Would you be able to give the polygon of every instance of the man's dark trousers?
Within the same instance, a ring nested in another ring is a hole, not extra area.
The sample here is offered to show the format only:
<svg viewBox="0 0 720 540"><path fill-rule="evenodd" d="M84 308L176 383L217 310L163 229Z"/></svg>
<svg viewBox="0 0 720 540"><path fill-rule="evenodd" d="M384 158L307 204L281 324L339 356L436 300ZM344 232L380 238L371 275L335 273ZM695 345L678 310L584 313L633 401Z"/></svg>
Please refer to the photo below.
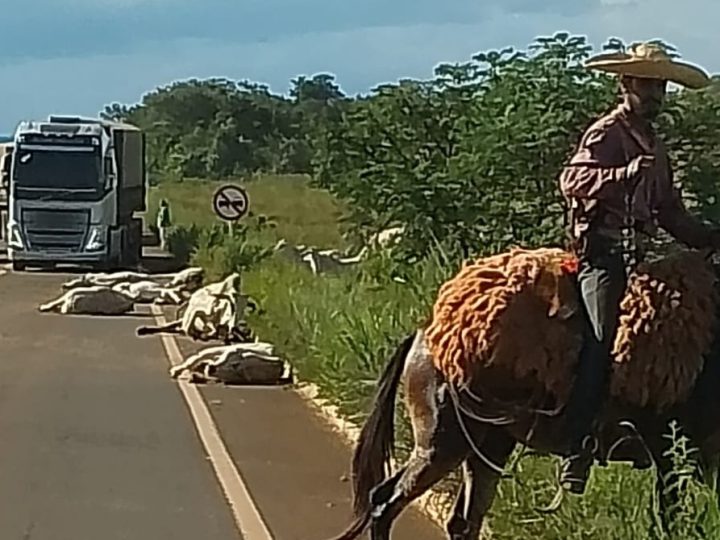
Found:
<svg viewBox="0 0 720 540"><path fill-rule="evenodd" d="M584 438L591 434L591 425L599 411L609 378L611 363L610 355L613 345L618 322L619 308L626 286L626 276L620 242L598 235L593 235L587 239L586 246L579 258L578 282L589 325L589 331L585 337L576 372L576 380L566 408L568 432L571 438L571 455L580 452Z"/></svg>

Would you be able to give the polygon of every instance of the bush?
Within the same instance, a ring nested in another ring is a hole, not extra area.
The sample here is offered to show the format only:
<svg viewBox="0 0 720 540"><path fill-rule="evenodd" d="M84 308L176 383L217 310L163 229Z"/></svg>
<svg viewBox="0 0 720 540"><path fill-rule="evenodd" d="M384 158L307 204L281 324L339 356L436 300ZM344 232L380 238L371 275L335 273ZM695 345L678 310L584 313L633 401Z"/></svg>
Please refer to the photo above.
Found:
<svg viewBox="0 0 720 540"><path fill-rule="evenodd" d="M557 176L582 132L596 116L615 105L618 84L613 77L584 69L583 62L594 52L583 37L560 33L534 41L525 52L510 48L480 53L464 64L438 66L434 79L382 85L366 98L352 102L339 122L328 125L325 143L315 156L316 182L350 205L356 227L377 230L391 222L406 225L402 256L410 262L426 256L438 239L456 261L476 254L491 254L517 243L528 246L557 245L564 243L564 204L557 185ZM697 211L706 218L720 219L720 199L717 195L716 172L720 166L720 93L717 86L700 92L672 92L659 123L660 134L667 142L675 169ZM624 48L619 41L610 39L605 49Z"/></svg>
<svg viewBox="0 0 720 540"><path fill-rule="evenodd" d="M179 261L204 268L207 280L213 281L225 278L233 272L244 273L272 254L272 248L259 240L252 233L258 233L271 225L263 216L258 216L251 225L244 224L200 226L196 225L173 227L168 238L169 250Z"/></svg>
<svg viewBox="0 0 720 540"><path fill-rule="evenodd" d="M213 280L222 279L232 273L237 272L244 276L246 271L253 267L272 254L272 247L259 243L248 238L248 227L234 227L230 229L219 224L204 230L199 239L191 261L193 265L204 267L206 274L206 279Z"/></svg>
<svg viewBox="0 0 720 540"><path fill-rule="evenodd" d="M194 252L198 245L203 229L199 225L192 224L188 226L184 225L175 225L170 227L168 231L167 242L169 251L181 265L189 262Z"/></svg>

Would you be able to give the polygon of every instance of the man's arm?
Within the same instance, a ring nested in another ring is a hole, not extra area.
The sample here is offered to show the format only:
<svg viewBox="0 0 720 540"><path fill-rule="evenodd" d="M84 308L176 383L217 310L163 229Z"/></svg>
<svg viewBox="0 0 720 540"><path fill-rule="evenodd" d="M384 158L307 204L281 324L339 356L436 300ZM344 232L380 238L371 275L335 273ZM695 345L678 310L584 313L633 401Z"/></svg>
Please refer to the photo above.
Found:
<svg viewBox="0 0 720 540"><path fill-rule="evenodd" d="M562 171L559 179L561 192L567 198L590 199L602 198L604 189L608 186L624 182L627 177L626 165L618 166L618 154L621 149L621 142L617 124L613 122L593 126L584 134L578 147L570 162Z"/></svg>
<svg viewBox="0 0 720 540"><path fill-rule="evenodd" d="M709 247L720 248L720 231L707 226L689 212L682 201L680 191L671 186L668 190L658 209L657 217L659 225L679 241L695 249Z"/></svg>

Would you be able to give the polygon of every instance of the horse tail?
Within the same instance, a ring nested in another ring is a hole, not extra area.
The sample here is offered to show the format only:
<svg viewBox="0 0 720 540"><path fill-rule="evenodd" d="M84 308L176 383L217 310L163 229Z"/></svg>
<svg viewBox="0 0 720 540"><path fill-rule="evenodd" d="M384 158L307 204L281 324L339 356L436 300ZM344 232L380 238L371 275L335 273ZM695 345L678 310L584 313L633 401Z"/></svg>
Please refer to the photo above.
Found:
<svg viewBox="0 0 720 540"><path fill-rule="evenodd" d="M358 537L362 533L370 518L371 505L370 500L371 492L385 477L385 469L390 459L394 445L394 426L395 400L401 376L404 370L406 358L416 337L414 333L404 339L385 368L379 382L379 386L374 400L372 409L362 428L352 461L353 503L354 521L336 540L351 540Z"/></svg>

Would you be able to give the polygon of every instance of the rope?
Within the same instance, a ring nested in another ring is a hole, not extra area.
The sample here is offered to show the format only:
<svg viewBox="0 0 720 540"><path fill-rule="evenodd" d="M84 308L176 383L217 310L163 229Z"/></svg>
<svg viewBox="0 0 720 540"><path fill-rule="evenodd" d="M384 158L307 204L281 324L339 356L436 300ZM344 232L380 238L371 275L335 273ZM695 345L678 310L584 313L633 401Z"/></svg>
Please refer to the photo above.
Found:
<svg viewBox="0 0 720 540"><path fill-rule="evenodd" d="M454 387L450 384L448 384L449 391L458 422L462 432L471 448L478 458L489 468L497 474L503 477L507 478L508 476L505 472L504 468L500 467L487 457L483 453L477 446L467 428L463 420L463 416L459 406L459 399Z"/></svg>

